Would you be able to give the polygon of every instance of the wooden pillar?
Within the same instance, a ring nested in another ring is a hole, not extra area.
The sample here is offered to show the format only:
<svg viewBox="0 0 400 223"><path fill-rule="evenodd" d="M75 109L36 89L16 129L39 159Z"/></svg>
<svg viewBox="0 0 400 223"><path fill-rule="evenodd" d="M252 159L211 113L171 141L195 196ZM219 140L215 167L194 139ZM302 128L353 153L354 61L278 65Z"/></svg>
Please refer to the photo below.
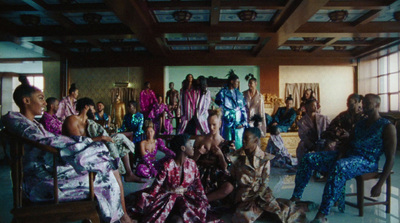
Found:
<svg viewBox="0 0 400 223"><path fill-rule="evenodd" d="M260 85L260 91L263 95L263 93L268 93L275 94L279 97L279 65L275 64L264 64L259 66L260 70L260 81L259 79Z"/></svg>
<svg viewBox="0 0 400 223"><path fill-rule="evenodd" d="M151 85L151 89L155 92L156 95L164 95L164 66L160 66L154 65L156 66L144 66L143 83L149 81ZM142 88L143 90L143 85Z"/></svg>
<svg viewBox="0 0 400 223"><path fill-rule="evenodd" d="M60 99L68 95L69 83L69 74L68 59L64 58L63 57L60 61Z"/></svg>

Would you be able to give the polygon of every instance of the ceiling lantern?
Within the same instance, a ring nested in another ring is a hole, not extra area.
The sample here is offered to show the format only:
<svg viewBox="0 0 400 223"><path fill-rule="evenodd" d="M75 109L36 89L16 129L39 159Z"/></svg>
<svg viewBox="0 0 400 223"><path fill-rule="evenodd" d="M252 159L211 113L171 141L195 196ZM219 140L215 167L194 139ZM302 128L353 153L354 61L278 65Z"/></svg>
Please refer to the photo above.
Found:
<svg viewBox="0 0 400 223"><path fill-rule="evenodd" d="M83 15L83 17L84 21L85 21L89 24L100 24L100 22L102 18L102 16L98 14L94 13L87 13Z"/></svg>
<svg viewBox="0 0 400 223"><path fill-rule="evenodd" d="M178 22L187 22L191 19L192 15L193 14L188 11L175 11L173 14L174 19Z"/></svg>
<svg viewBox="0 0 400 223"><path fill-rule="evenodd" d="M393 13L393 16L396 21L400 21L400 11L397 11Z"/></svg>
<svg viewBox="0 0 400 223"><path fill-rule="evenodd" d="M366 40L368 38L364 37L353 37L353 41L358 42L362 42Z"/></svg>
<svg viewBox="0 0 400 223"><path fill-rule="evenodd" d="M246 11L241 11L237 14L240 20L245 21L243 22L248 22L252 21L256 18L257 14L255 11L251 10L244 10Z"/></svg>
<svg viewBox="0 0 400 223"><path fill-rule="evenodd" d="M36 15L28 14L21 14L20 17L21 22L25 25L30 26L36 26L40 24L40 17Z"/></svg>
<svg viewBox="0 0 400 223"><path fill-rule="evenodd" d="M290 46L291 50L294 51L298 52L302 50L303 48L303 46Z"/></svg>
<svg viewBox="0 0 400 223"><path fill-rule="evenodd" d="M342 51L346 50L346 46L333 46L334 50L337 51Z"/></svg>
<svg viewBox="0 0 400 223"><path fill-rule="evenodd" d="M307 43L311 43L315 41L316 39L316 37L303 37L303 40Z"/></svg>
<svg viewBox="0 0 400 223"><path fill-rule="evenodd" d="M334 11L329 13L328 15L330 19L330 21L335 22L342 22L347 18L348 14L349 13L345 10L340 10L342 11Z"/></svg>

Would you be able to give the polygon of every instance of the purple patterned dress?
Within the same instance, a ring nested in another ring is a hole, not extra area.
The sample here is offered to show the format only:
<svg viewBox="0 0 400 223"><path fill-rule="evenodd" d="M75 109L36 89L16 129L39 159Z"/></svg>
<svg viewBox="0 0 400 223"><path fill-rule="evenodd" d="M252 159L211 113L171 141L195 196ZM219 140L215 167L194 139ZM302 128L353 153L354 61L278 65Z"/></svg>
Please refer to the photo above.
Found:
<svg viewBox="0 0 400 223"><path fill-rule="evenodd" d="M162 164L162 163L171 158L175 157L175 153L166 147L162 139L159 138L155 140L155 148L153 152L149 153L148 153L144 156L140 158L139 163L136 169L136 175L147 178L154 177L156 176ZM156 161L155 158L158 150L161 150L164 154L165 152L165 157L160 160Z"/></svg>
<svg viewBox="0 0 400 223"><path fill-rule="evenodd" d="M76 110L76 98L72 104L69 98L69 96L65 96L59 103L59 107L57 111L56 116L62 121L63 121L68 117L72 115L78 115L78 113Z"/></svg>
<svg viewBox="0 0 400 223"><path fill-rule="evenodd" d="M188 89L184 91L181 90L180 95L181 93L181 124L179 130L179 134L183 134L188 126L190 120L195 116L196 112L196 104L199 97L200 92L199 91L192 88L193 89Z"/></svg>
<svg viewBox="0 0 400 223"><path fill-rule="evenodd" d="M199 127L201 134L207 134L209 133L208 122L208 109L210 108L211 100L211 94L209 90L207 90L205 94L200 94L198 99L196 113L198 121Z"/></svg>
<svg viewBox="0 0 400 223"><path fill-rule="evenodd" d="M159 133L159 134L170 135L172 134L173 128L171 121L173 117L173 115L171 111L169 109L167 105L163 103L160 104L156 103L158 104L154 104L153 108L150 113L148 117L151 118L154 124L155 135L157 135L158 132L160 127L160 116L162 115L166 116L165 119L164 125L165 130L163 133ZM166 114L163 113L165 112Z"/></svg>
<svg viewBox="0 0 400 223"><path fill-rule="evenodd" d="M58 135L62 134L62 125L63 123L59 120L55 114L53 115L48 114L50 113L44 112L42 117L40 120L40 122L46 130L50 132Z"/></svg>
<svg viewBox="0 0 400 223"><path fill-rule="evenodd" d="M106 222L114 222L119 220L124 214L121 204L120 195L120 189L116 179L112 171L117 168L118 163L110 157L107 147L102 142L93 142L89 137L75 137L75 140L71 138L61 135L55 135L45 130L42 125L35 120L31 121L19 112L10 112L2 118L7 130L16 134L30 139L59 149L61 161L57 167L58 183L58 194L60 202L67 201L84 199L88 197L89 191L88 170L96 173L94 184L94 192L99 204L102 219ZM24 191L28 199L35 202L47 201L53 199L52 159L52 155L36 148L26 146L23 163L24 169Z"/></svg>
<svg viewBox="0 0 400 223"><path fill-rule="evenodd" d="M145 119L148 118L150 112L153 107L154 104L158 104L158 102L155 94L153 90L149 89L147 90L142 90L140 94L140 106L141 112L144 116Z"/></svg>

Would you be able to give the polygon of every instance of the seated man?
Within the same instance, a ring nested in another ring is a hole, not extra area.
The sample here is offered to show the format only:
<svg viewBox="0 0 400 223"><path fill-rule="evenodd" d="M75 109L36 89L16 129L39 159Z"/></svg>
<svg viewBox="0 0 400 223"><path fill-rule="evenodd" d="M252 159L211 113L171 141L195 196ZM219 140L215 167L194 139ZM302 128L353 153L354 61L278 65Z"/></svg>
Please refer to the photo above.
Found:
<svg viewBox="0 0 400 223"><path fill-rule="evenodd" d="M3 117L3 122L7 130L13 133L37 142L54 147L60 151L60 157L63 162L59 162L57 170L58 184L59 191L58 194L60 202L67 201L84 199L88 197L89 190L88 171L96 172L94 183L94 192L98 202L102 220L105 222L114 222L119 220L122 222L132 222L132 219L126 214L122 183L118 174L114 160L110 158L108 150L103 143L95 142L89 138L81 136L78 142L71 138L60 135L54 135L43 128L43 126L34 119L35 115L40 115L46 103L44 100L44 95L42 91L30 85L25 77L20 77L21 85L16 88L13 94L13 98L15 102L20 109L20 112L10 112ZM25 146L25 156L23 161L24 187L24 194L30 201L37 202L47 201L53 199L53 171L45 167L52 166L52 156L33 147Z"/></svg>
<svg viewBox="0 0 400 223"><path fill-rule="evenodd" d="M291 200L294 201L299 201L310 178L313 170L329 172L328 179L323 193L321 205L317 214L312 222L326 222L325 216L329 214L331 206L337 201L339 204L339 210L344 211L344 191L346 181L355 177L368 173L377 171L380 156L385 152L386 161L384 166L383 173L377 183L371 190L371 196L375 197L380 195L382 186L389 175L393 166L396 144L396 130L393 124L388 120L379 116L380 96L373 94L367 94L363 100L362 104L364 113L367 117L358 122L355 127L349 149L341 148L341 151L326 151L306 154L301 162L296 175L295 184L295 188Z"/></svg>
<svg viewBox="0 0 400 223"><path fill-rule="evenodd" d="M57 118L56 113L58 109L59 105L59 101L55 98L54 97L50 97L46 99L47 107L46 105L47 111L43 112L42 119L41 117L40 122L46 130L50 132L55 134L60 135L62 130L62 122Z"/></svg>
<svg viewBox="0 0 400 223"><path fill-rule="evenodd" d="M73 115L68 117L65 121L63 125L63 134L69 136L73 137L80 136L86 136L90 137L95 141L101 141L105 143L110 152L110 155L115 159L119 160L119 171L121 174L125 174L124 178L126 182L142 182L140 178L138 177L132 172L129 157L129 153L135 153L135 146L125 135L121 134L114 134L111 138L108 134L104 128L99 124L93 121L94 115L94 103L92 99L86 98L82 98L77 100L76 108L80 115Z"/></svg>
<svg viewBox="0 0 400 223"><path fill-rule="evenodd" d="M290 127L291 127L295 120L297 115L296 112L293 107L293 99L290 94L286 99L285 104L286 102L286 107L280 107L272 118L268 117L268 125L269 127L273 126L277 126L278 127L280 132L288 132Z"/></svg>
<svg viewBox="0 0 400 223"><path fill-rule="evenodd" d="M96 103L97 111L94 115L95 115L94 120L97 120L104 121L104 127L107 128L111 125L110 124L111 119L109 119L109 115L104 112L104 110L105 106L104 106L103 102L100 101Z"/></svg>

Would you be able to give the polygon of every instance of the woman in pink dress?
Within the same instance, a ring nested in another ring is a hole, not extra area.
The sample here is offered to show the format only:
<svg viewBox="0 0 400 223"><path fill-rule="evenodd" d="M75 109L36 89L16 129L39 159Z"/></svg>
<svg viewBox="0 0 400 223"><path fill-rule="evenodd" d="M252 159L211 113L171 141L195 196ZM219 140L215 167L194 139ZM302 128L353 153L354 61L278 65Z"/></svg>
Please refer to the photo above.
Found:
<svg viewBox="0 0 400 223"><path fill-rule="evenodd" d="M209 133L208 120L208 111L210 107L211 101L211 94L207 87L207 81L205 77L203 76L199 76L197 80L198 80L199 88L199 96L197 104L196 112L197 120L197 128L202 135L207 134Z"/></svg>
<svg viewBox="0 0 400 223"><path fill-rule="evenodd" d="M157 222L155 223L168 222L202 223L207 221L207 210L209 205L207 199L200 181L200 175L195 162L187 157L194 155L193 144L189 139L189 135L176 135L171 142L171 149L177 154L175 158L169 160L164 163L157 177L150 188L131 194L127 199L128 209L134 213L142 216L141 222Z"/></svg>
<svg viewBox="0 0 400 223"><path fill-rule="evenodd" d="M153 90L150 89L150 82L145 82L144 86L146 87L141 91L140 96L140 109L142 114L143 114L145 119L147 119L152 108L153 108L154 104L158 104L156 96Z"/></svg>
<svg viewBox="0 0 400 223"><path fill-rule="evenodd" d="M167 135L171 135L173 130L173 125L172 127L171 120L172 120L174 116L165 103L163 103L163 98L160 94L158 97L158 103L154 104L153 108L150 113L149 116L152 120L154 124L155 135L160 134Z"/></svg>
<svg viewBox="0 0 400 223"><path fill-rule="evenodd" d="M183 86L180 93L181 100L181 124L179 130L179 134L187 133L193 135L197 134L196 133L196 121L197 123L196 116L195 117L196 111L197 101L199 97L199 90L197 90L195 84L193 80L193 76L192 74L188 74L183 82Z"/></svg>
<svg viewBox="0 0 400 223"><path fill-rule="evenodd" d="M57 112L56 111L56 116L63 122L66 118L72 115L78 115L78 113L76 110L76 101L78 97L79 93L79 91L76 87L75 83L72 83L69 89L69 95L65 97L59 102L59 106Z"/></svg>

